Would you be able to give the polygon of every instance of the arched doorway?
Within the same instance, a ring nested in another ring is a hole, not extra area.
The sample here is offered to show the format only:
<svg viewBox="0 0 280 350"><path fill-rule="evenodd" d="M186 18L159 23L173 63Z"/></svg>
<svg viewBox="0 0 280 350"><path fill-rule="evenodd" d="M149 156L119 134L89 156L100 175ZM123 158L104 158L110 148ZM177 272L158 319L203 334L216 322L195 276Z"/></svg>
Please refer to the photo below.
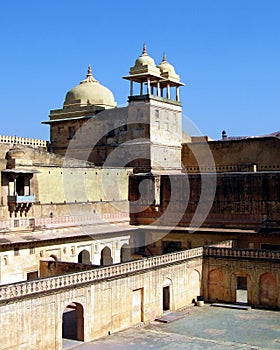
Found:
<svg viewBox="0 0 280 350"><path fill-rule="evenodd" d="M110 248L106 246L101 252L101 254L100 265L105 266L114 264L113 263L113 259L111 255L111 250Z"/></svg>
<svg viewBox="0 0 280 350"><path fill-rule="evenodd" d="M90 257L90 253L86 250L85 249L81 251L78 255L78 263L85 264L91 264Z"/></svg>
<svg viewBox="0 0 280 350"><path fill-rule="evenodd" d="M131 250L129 245L128 244L124 244L121 248L120 256L121 260L121 262L123 262L130 261L131 259Z"/></svg>
<svg viewBox="0 0 280 350"><path fill-rule="evenodd" d="M84 312L83 307L81 304L77 303L70 303L63 312L62 321L62 338L84 341Z"/></svg>
<svg viewBox="0 0 280 350"><path fill-rule="evenodd" d="M167 278L166 278L162 286L162 306L163 312L165 312L171 310L171 291L172 283L171 279Z"/></svg>

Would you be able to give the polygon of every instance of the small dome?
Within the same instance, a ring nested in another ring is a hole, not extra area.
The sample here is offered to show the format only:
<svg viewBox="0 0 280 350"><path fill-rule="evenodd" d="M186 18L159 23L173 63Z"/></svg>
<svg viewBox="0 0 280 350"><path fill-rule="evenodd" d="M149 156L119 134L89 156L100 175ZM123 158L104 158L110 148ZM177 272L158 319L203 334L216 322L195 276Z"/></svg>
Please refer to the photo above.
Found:
<svg viewBox="0 0 280 350"><path fill-rule="evenodd" d="M143 49L141 56L139 56L135 62L134 69L136 68L140 68L144 66L156 66L153 58L147 54L146 45L147 44L144 44Z"/></svg>
<svg viewBox="0 0 280 350"><path fill-rule="evenodd" d="M94 78L92 74L91 68L89 65L88 70L87 78L80 82L80 84L68 91L65 98L64 107L72 105L93 105L102 106L106 108L111 108L116 106L116 101L115 103L114 97L111 91L107 88L102 85Z"/></svg>
<svg viewBox="0 0 280 350"><path fill-rule="evenodd" d="M166 59L166 54L164 53L162 61L158 66L162 74L167 73L172 76L177 75L174 68Z"/></svg>
<svg viewBox="0 0 280 350"><path fill-rule="evenodd" d="M166 54L164 53L162 61L158 67L160 71L161 76L174 84L176 84L185 85L180 82L180 76L176 73L174 68L166 59Z"/></svg>

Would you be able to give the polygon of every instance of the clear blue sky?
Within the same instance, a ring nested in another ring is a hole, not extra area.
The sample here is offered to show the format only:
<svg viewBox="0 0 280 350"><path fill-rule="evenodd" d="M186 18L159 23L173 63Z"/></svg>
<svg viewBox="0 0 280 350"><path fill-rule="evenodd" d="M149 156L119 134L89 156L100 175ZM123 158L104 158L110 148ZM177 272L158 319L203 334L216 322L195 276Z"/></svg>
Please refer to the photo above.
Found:
<svg viewBox="0 0 280 350"><path fill-rule="evenodd" d="M159 64L164 50L167 54L167 58L187 85L180 90L184 113L197 125L201 132L215 138L219 138L223 129L230 135L261 135L279 130L280 100L280 0L185 0L137 1L135 6L132 1L61 0L35 1L8 0L1 3L0 13L1 59L0 72L1 134L49 139L49 127L40 123L48 118L49 109L62 108L65 93L84 79L88 64L92 65L94 77L113 91L118 104L125 104L129 91L128 82L122 79L141 53L143 42L147 43L148 52L155 60Z"/></svg>

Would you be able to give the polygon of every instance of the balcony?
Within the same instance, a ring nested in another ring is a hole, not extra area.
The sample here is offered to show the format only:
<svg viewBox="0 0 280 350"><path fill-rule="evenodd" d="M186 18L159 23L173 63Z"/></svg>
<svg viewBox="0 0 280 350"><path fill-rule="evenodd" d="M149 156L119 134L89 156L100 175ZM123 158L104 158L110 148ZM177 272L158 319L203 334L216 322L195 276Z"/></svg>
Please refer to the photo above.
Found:
<svg viewBox="0 0 280 350"><path fill-rule="evenodd" d="M8 204L13 203L15 204L20 203L34 203L35 199L35 196L33 195L20 196L18 195L8 195Z"/></svg>
<svg viewBox="0 0 280 350"><path fill-rule="evenodd" d="M13 213L14 213L16 218L18 213L19 213L21 217L23 214L26 216L32 205L35 201L35 197L34 195L30 195L22 196L15 194L17 195L8 195L7 199L8 201L8 205L11 218Z"/></svg>

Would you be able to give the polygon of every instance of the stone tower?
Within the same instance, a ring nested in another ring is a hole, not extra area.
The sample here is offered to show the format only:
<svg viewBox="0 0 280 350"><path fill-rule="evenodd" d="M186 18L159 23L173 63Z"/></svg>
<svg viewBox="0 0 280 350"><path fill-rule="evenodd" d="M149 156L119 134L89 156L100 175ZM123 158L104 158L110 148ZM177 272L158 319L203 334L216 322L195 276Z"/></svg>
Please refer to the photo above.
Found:
<svg viewBox="0 0 280 350"><path fill-rule="evenodd" d="M123 78L130 81L130 89L129 104L128 108L136 110L138 114L142 112L144 123L148 123L149 127L149 146L150 170L163 171L176 171L181 169L182 120L182 106L179 97L179 87L184 85L180 80L179 76L175 71L174 67L167 61L165 53L161 62L157 67L152 57L148 55L146 45L144 45L142 53L138 59L136 59L134 66L130 68L129 74Z"/></svg>
<svg viewBox="0 0 280 350"><path fill-rule="evenodd" d="M145 44L142 53L136 60L134 66L130 68L129 75L123 78L130 81L130 94L127 107L117 107L112 92L97 82L89 67L86 79L68 92L62 109L50 111L50 120L43 123L49 124L51 129L51 140L50 147L53 152L92 162L99 166L128 166L134 168L134 172L167 171L177 171L181 169L182 117L182 107L179 98L179 87L183 85L171 64L167 62L165 53L161 62L157 67L152 57L148 55Z"/></svg>

